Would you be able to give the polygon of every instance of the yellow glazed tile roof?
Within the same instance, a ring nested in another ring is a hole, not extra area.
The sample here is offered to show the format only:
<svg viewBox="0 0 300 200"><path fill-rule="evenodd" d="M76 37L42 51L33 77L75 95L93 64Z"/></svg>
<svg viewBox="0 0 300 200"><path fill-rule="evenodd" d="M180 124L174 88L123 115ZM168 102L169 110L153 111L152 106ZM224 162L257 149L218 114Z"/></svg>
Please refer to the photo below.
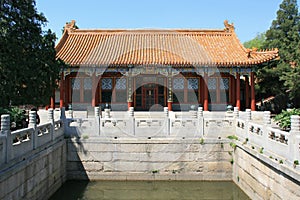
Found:
<svg viewBox="0 0 300 200"><path fill-rule="evenodd" d="M148 30L141 29L137 30L87 30L75 29L75 21L66 24L64 33L60 41L56 47L57 54L57 58L72 66L86 66L90 67L105 66L109 66L148 65L146 64L181 66L218 66L222 67L241 66L248 66L255 65L279 58L277 49L262 51L251 50L244 48L235 34L233 25L225 21L225 28L221 30L158 30L154 29Z"/></svg>

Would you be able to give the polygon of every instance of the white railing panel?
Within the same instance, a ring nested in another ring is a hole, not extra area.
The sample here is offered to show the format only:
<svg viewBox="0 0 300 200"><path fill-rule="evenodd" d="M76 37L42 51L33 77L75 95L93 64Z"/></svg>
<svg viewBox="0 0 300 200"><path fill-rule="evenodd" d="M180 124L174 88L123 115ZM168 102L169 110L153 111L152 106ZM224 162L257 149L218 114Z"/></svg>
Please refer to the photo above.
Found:
<svg viewBox="0 0 300 200"><path fill-rule="evenodd" d="M248 134L249 142L255 144L256 146L265 148L264 146L265 142L263 136L263 134L266 134L263 131L263 126L255 123L249 122L248 121L247 130Z"/></svg>
<svg viewBox="0 0 300 200"><path fill-rule="evenodd" d="M241 119L236 119L236 136L237 134L238 138L242 138L244 139L248 138L247 128L246 123L246 121Z"/></svg>
<svg viewBox="0 0 300 200"><path fill-rule="evenodd" d="M165 137L167 136L168 120L167 118L137 118L135 119L134 128L135 129L134 132L136 137Z"/></svg>
<svg viewBox="0 0 300 200"><path fill-rule="evenodd" d="M280 156L287 158L289 158L289 143L290 133L285 131L284 131L269 127L267 127L267 141L268 139L267 147L270 151Z"/></svg>
<svg viewBox="0 0 300 200"><path fill-rule="evenodd" d="M100 136L107 137L116 137L127 136L131 137L134 135L133 128L133 119L128 117L127 119L125 118L101 118L100 121Z"/></svg>
<svg viewBox="0 0 300 200"><path fill-rule="evenodd" d="M51 134L53 134L52 131L52 125L51 123L48 123L44 124L37 126L36 131L36 135L37 133L36 137L37 141L36 142L36 148L43 145L48 143L51 142Z"/></svg>
<svg viewBox="0 0 300 200"><path fill-rule="evenodd" d="M64 128L63 121L61 120L58 120L54 121L53 137L54 141L57 137L58 138L64 135Z"/></svg>
<svg viewBox="0 0 300 200"><path fill-rule="evenodd" d="M199 129L200 128L199 124L199 120L194 118L178 118L174 119L170 119L170 136L175 137L184 137L188 138L201 137Z"/></svg>
<svg viewBox="0 0 300 200"><path fill-rule="evenodd" d="M224 138L228 136L229 135L234 135L235 133L235 128L234 121L233 119L217 118L204 118L204 122L203 126L204 130L204 137L216 138L220 137Z"/></svg>
<svg viewBox="0 0 300 200"><path fill-rule="evenodd" d="M34 134L35 132L33 128L24 128L26 129L17 130L11 133L10 139L11 140L7 141L7 145L10 145L10 148L11 152L8 152L8 160L10 160L16 158L33 150Z"/></svg>

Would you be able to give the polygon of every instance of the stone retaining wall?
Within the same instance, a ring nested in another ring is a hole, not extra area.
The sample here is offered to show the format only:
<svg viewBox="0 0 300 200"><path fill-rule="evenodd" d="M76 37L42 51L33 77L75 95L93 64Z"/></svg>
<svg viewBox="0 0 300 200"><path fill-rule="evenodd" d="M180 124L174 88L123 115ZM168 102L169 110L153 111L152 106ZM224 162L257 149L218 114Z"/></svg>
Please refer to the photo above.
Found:
<svg viewBox="0 0 300 200"><path fill-rule="evenodd" d="M300 181L299 173L293 167L289 167L285 165L278 160L273 160L263 154L258 153L251 149L237 147L234 153L233 180L251 199L300 199L300 192L299 188L300 184L299 179Z"/></svg>
<svg viewBox="0 0 300 200"><path fill-rule="evenodd" d="M23 156L23 161L11 162L6 165L2 166L0 170L0 199L7 200L16 200L20 199L33 200L41 200L48 199L56 190L62 186L66 179L66 141L62 138L61 140L43 147L34 150L26 155Z"/></svg>
<svg viewBox="0 0 300 200"><path fill-rule="evenodd" d="M72 139L68 140L68 156L67 167L68 179L110 180L232 180L232 166L231 162L232 158L231 154L232 148L228 145L228 140L214 139L207 139L203 140L197 139L148 139L144 140L130 139L108 139L90 138L80 140Z"/></svg>

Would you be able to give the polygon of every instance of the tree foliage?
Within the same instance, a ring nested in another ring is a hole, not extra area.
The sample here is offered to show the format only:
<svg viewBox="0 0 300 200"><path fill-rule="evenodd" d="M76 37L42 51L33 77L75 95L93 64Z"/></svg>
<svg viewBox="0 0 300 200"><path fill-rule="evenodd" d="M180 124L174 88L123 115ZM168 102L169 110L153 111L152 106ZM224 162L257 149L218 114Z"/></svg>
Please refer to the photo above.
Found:
<svg viewBox="0 0 300 200"><path fill-rule="evenodd" d="M46 24L47 20L42 13L38 13L35 7L35 0L1 0L0 9L0 77L1 82L0 87L0 95L1 97L0 106L7 107L11 103L15 105L31 104L36 105L47 104L52 94L59 76L59 64L55 57L56 52L54 47L56 36L49 30L44 32L42 29Z"/></svg>
<svg viewBox="0 0 300 200"><path fill-rule="evenodd" d="M254 39L248 41L243 44L244 46L245 47L249 49L253 49L254 48L258 49L262 49L263 46L266 38L265 33L258 33Z"/></svg>
<svg viewBox="0 0 300 200"><path fill-rule="evenodd" d="M274 62L264 66L259 69L257 74L259 81L259 91L262 95L266 96L275 95L289 95L290 100L294 101L294 104L297 105L296 99L299 98L300 90L299 78L300 52L299 43L300 45L300 25L298 9L297 2L296 0L283 0L277 13L277 18L273 20L272 24L270 28L266 33L266 39L263 47L264 49L279 48L279 53L280 59L278 62Z"/></svg>

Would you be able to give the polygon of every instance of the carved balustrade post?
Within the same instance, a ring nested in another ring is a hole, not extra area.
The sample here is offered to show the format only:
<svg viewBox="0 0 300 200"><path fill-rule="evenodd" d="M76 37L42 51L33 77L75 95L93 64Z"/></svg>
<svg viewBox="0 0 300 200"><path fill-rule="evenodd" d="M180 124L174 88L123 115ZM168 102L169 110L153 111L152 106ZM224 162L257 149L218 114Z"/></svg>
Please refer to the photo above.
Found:
<svg viewBox="0 0 300 200"><path fill-rule="evenodd" d="M292 115L291 118L291 126L290 135L288 140L289 150L289 154L287 155L291 155L290 159L292 159L289 161L293 162L297 160L300 161L300 154L299 150L300 140L300 116L296 115Z"/></svg>
<svg viewBox="0 0 300 200"><path fill-rule="evenodd" d="M132 134L135 135L135 124L134 111L134 107L129 107L128 114L132 125L130 126L132 127L131 130L129 129L128 131L132 131Z"/></svg>
<svg viewBox="0 0 300 200"><path fill-rule="evenodd" d="M11 158L12 143L10 127L10 115L8 114L3 114L5 115L1 115L1 122L0 137L6 137L5 144L3 148L3 152L2 156L6 157L4 159L7 164Z"/></svg>
<svg viewBox="0 0 300 200"><path fill-rule="evenodd" d="M265 125L270 126L271 122L271 112L269 111L264 111L263 121Z"/></svg>
<svg viewBox="0 0 300 200"><path fill-rule="evenodd" d="M53 141L54 137L55 128L54 125L55 127L54 122L54 111L51 107L49 110L48 108L48 120L51 124L50 131L51 137L51 141Z"/></svg>
<svg viewBox="0 0 300 200"><path fill-rule="evenodd" d="M246 121L250 121L252 117L251 114L251 109L246 109Z"/></svg>
<svg viewBox="0 0 300 200"><path fill-rule="evenodd" d="M239 118L239 108L238 107L234 107L233 115L235 119L236 117L236 119Z"/></svg>
<svg viewBox="0 0 300 200"><path fill-rule="evenodd" d="M95 122L97 130L96 132L98 136L99 134L100 136L100 108L98 107L94 107Z"/></svg>
<svg viewBox="0 0 300 200"><path fill-rule="evenodd" d="M104 111L104 118L110 118L110 111L112 111L108 108L105 108Z"/></svg>
<svg viewBox="0 0 300 200"><path fill-rule="evenodd" d="M0 128L1 132L1 135L8 135L6 134L10 133L10 115L8 114L3 114L5 115L1 115L1 130Z"/></svg>
<svg viewBox="0 0 300 200"><path fill-rule="evenodd" d="M269 134L268 127L271 127L271 112L269 111L264 111L263 120L262 134L263 140L263 146L266 148L268 146Z"/></svg>
<svg viewBox="0 0 300 200"><path fill-rule="evenodd" d="M170 135L170 125L169 112L169 108L168 107L164 107L164 114L166 122L165 128L166 130L166 134L169 135Z"/></svg>
<svg viewBox="0 0 300 200"><path fill-rule="evenodd" d="M32 134L33 134L31 138L32 140L32 145L33 149L36 149L37 143L37 138L38 134L37 130L36 115L36 111L30 111L29 114L29 122L28 126L29 128L33 128L34 130Z"/></svg>
<svg viewBox="0 0 300 200"><path fill-rule="evenodd" d="M203 116L203 107L198 107L198 119L202 118Z"/></svg>
<svg viewBox="0 0 300 200"><path fill-rule="evenodd" d="M203 111L203 107L198 107L198 116L197 114L198 120L198 131L196 132L199 132L200 137L203 137L204 133L204 120Z"/></svg>

